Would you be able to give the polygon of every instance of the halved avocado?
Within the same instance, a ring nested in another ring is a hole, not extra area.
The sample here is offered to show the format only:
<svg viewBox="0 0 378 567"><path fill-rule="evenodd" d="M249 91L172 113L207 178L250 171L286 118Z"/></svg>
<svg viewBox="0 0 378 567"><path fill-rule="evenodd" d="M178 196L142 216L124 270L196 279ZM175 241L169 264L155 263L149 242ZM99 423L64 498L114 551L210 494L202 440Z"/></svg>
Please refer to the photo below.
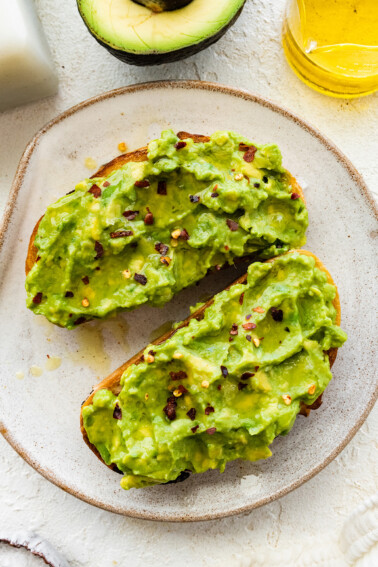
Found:
<svg viewBox="0 0 378 567"><path fill-rule="evenodd" d="M152 65L165 63L182 59L200 51L218 40L234 22L242 10L245 0L77 0L79 11L88 29L98 42L105 47L115 56L125 62L136 65Z"/></svg>

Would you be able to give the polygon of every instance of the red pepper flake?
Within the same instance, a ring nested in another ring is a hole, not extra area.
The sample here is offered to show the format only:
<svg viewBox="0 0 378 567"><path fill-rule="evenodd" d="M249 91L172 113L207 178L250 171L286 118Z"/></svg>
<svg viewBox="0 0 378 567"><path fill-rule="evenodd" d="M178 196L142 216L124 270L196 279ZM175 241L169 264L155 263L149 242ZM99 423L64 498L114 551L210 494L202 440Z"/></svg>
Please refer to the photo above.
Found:
<svg viewBox="0 0 378 567"><path fill-rule="evenodd" d="M248 372L244 372L241 376L241 380L245 380L249 379L249 378L254 376L256 374L246 371Z"/></svg>
<svg viewBox="0 0 378 567"><path fill-rule="evenodd" d="M238 335L238 326L236 324L232 324L231 330L230 331L230 335L234 335L232 336Z"/></svg>
<svg viewBox="0 0 378 567"><path fill-rule="evenodd" d="M37 262L41 259L41 256L38 255L36 259L36 263Z"/></svg>
<svg viewBox="0 0 378 567"><path fill-rule="evenodd" d="M249 144L247 144L243 142L240 142L239 145L239 151L243 151L244 152L248 150L252 146Z"/></svg>
<svg viewBox="0 0 378 567"><path fill-rule="evenodd" d="M239 304L242 305L243 305L244 297L244 292L240 295L239 300Z"/></svg>
<svg viewBox="0 0 378 567"><path fill-rule="evenodd" d="M227 245L224 246L224 247L227 252L229 250L229 246Z"/></svg>
<svg viewBox="0 0 378 567"><path fill-rule="evenodd" d="M98 266L94 269L97 271L100 271L101 268Z"/></svg>
<svg viewBox="0 0 378 567"><path fill-rule="evenodd" d="M255 181L254 186L255 188L259 188L260 187L260 183L256 182Z"/></svg>
<svg viewBox="0 0 378 567"><path fill-rule="evenodd" d="M257 149L256 147L252 145L248 149L244 154L243 158L245 162L249 163L253 161L255 156Z"/></svg>
<svg viewBox="0 0 378 567"><path fill-rule="evenodd" d="M242 325L242 327L246 330L251 330L256 328L256 324L252 322L249 322Z"/></svg>
<svg viewBox="0 0 378 567"><path fill-rule="evenodd" d="M183 141L178 141L175 145L174 147L178 150L182 149L183 148L187 145L187 143Z"/></svg>
<svg viewBox="0 0 378 567"><path fill-rule="evenodd" d="M160 181L158 182L157 193L160 195L167 195L167 185L166 181Z"/></svg>
<svg viewBox="0 0 378 567"><path fill-rule="evenodd" d="M283 320L283 311L274 307L273 306L270 310L273 320L277 322L282 322Z"/></svg>
<svg viewBox="0 0 378 567"><path fill-rule="evenodd" d="M129 230L125 230L123 231L119 231L110 233L110 237L113 239L115 238L128 237L133 235L133 231Z"/></svg>
<svg viewBox="0 0 378 567"><path fill-rule="evenodd" d="M246 335L246 339L250 342L251 342L251 335Z"/></svg>
<svg viewBox="0 0 378 567"><path fill-rule="evenodd" d="M82 282L86 285L90 284L89 283L89 278L88 276L84 276L82 279Z"/></svg>
<svg viewBox="0 0 378 567"><path fill-rule="evenodd" d="M192 426L191 430L193 434L196 433L197 429L198 431L199 425L197 425L193 427Z"/></svg>
<svg viewBox="0 0 378 567"><path fill-rule="evenodd" d="M235 221L231 219L227 219L226 221L227 225L231 231L237 231L239 227L238 223Z"/></svg>
<svg viewBox="0 0 378 567"><path fill-rule="evenodd" d="M151 225L154 223L154 219L153 215L148 207L147 208L147 213L144 218L144 224L147 225Z"/></svg>
<svg viewBox="0 0 378 567"><path fill-rule="evenodd" d="M291 198L292 200L296 200L300 198L300 195L297 193L293 192L292 194L291 192Z"/></svg>
<svg viewBox="0 0 378 567"><path fill-rule="evenodd" d="M94 184L88 191L90 193L96 198L100 197L102 192L101 189L98 185Z"/></svg>
<svg viewBox="0 0 378 567"><path fill-rule="evenodd" d="M128 220L134 220L139 213L139 211L136 211L128 210L122 213L122 215Z"/></svg>
<svg viewBox="0 0 378 567"><path fill-rule="evenodd" d="M210 435L213 435L216 431L216 427L214 427L207 429L206 432L207 433Z"/></svg>
<svg viewBox="0 0 378 567"><path fill-rule="evenodd" d="M190 238L188 233L186 229L184 229L186 228L182 229L179 237L180 239L187 240Z"/></svg>
<svg viewBox="0 0 378 567"><path fill-rule="evenodd" d="M176 408L177 404L175 396L170 396L167 400L167 404L163 409L163 411L166 415L169 420L172 421L177 418L176 417Z"/></svg>
<svg viewBox="0 0 378 567"><path fill-rule="evenodd" d="M195 408L191 408L186 414L192 421L195 419L196 414L196 410Z"/></svg>
<svg viewBox="0 0 378 567"><path fill-rule="evenodd" d="M222 387L220 383L217 387L218 390L221 390Z"/></svg>
<svg viewBox="0 0 378 567"><path fill-rule="evenodd" d="M38 292L34 297L32 301L33 301L34 304L40 304L42 300L42 292Z"/></svg>
<svg viewBox="0 0 378 567"><path fill-rule="evenodd" d="M204 413L206 414L204 415L209 415L209 414L214 412L215 411L213 406L210 406L206 407Z"/></svg>
<svg viewBox="0 0 378 567"><path fill-rule="evenodd" d="M148 179L143 179L145 180L140 180L135 182L134 185L135 187L140 188L146 188L150 186L150 183Z"/></svg>
<svg viewBox="0 0 378 567"><path fill-rule="evenodd" d="M249 320L252 316L253 315L249 314L248 315L247 314L245 318L247 319L245 320Z"/></svg>
<svg viewBox="0 0 378 567"><path fill-rule="evenodd" d="M228 369L224 366L220 366L220 367L223 377L227 377L228 375Z"/></svg>
<svg viewBox="0 0 378 567"><path fill-rule="evenodd" d="M65 293L65 297L74 297L74 293L72 291L68 291Z"/></svg>
<svg viewBox="0 0 378 567"><path fill-rule="evenodd" d="M79 325L85 322L86 320L86 318L84 317L80 317L74 321L74 325Z"/></svg>
<svg viewBox="0 0 378 567"><path fill-rule="evenodd" d="M181 370L177 372L170 372L170 376L172 380L181 380L187 378L188 376L186 372L182 370Z"/></svg>
<svg viewBox="0 0 378 567"><path fill-rule="evenodd" d="M143 285L146 285L147 281L147 277L145 275L136 273L134 276L134 280Z"/></svg>
<svg viewBox="0 0 378 567"><path fill-rule="evenodd" d="M257 372L259 370L259 366L255 366L255 371Z"/></svg>
<svg viewBox="0 0 378 567"><path fill-rule="evenodd" d="M250 184L250 178L246 175L244 173L244 178L246 179L248 184Z"/></svg>
<svg viewBox="0 0 378 567"><path fill-rule="evenodd" d="M156 251L160 253L162 256L166 255L169 249L170 248L166 245L160 242L157 242L154 247Z"/></svg>
<svg viewBox="0 0 378 567"><path fill-rule="evenodd" d="M248 386L246 385L248 384L239 382L238 385L238 390L240 391L244 389L246 387Z"/></svg>
<svg viewBox="0 0 378 567"><path fill-rule="evenodd" d="M290 331L289 327L285 327L285 331L287 332L291 332Z"/></svg>
<svg viewBox="0 0 378 567"><path fill-rule="evenodd" d="M97 241L95 241L95 246L94 246L96 254L95 259L98 259L102 257L104 253L104 251L103 247L101 243Z"/></svg>
<svg viewBox="0 0 378 567"><path fill-rule="evenodd" d="M215 198L219 196L219 193L215 192L212 192L211 195L212 198Z"/></svg>
<svg viewBox="0 0 378 567"><path fill-rule="evenodd" d="M178 389L178 390L181 394L185 394L189 392L188 391L182 384L180 384L177 389Z"/></svg>
<svg viewBox="0 0 378 567"><path fill-rule="evenodd" d="M199 202L200 201L200 197L196 195L189 195L189 198L190 202L195 203Z"/></svg>
<svg viewBox="0 0 378 567"><path fill-rule="evenodd" d="M105 188L109 186L110 186L110 182L109 181L105 181L103 184L104 189Z"/></svg>
<svg viewBox="0 0 378 567"><path fill-rule="evenodd" d="M122 419L122 411L117 402L115 405L113 413L113 418L118 420Z"/></svg>
<svg viewBox="0 0 378 567"><path fill-rule="evenodd" d="M229 337L229 342L233 342L234 339L231 337Z"/></svg>

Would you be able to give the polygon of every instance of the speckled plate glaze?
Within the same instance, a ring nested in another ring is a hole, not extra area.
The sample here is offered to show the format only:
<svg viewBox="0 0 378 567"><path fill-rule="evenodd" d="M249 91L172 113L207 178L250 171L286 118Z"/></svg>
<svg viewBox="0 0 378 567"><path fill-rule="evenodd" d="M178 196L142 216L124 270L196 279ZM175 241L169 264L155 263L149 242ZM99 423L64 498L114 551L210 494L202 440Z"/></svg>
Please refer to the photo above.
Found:
<svg viewBox="0 0 378 567"><path fill-rule="evenodd" d="M286 494L319 472L344 448L364 421L377 396L373 345L377 305L374 294L377 223L377 211L362 178L341 152L314 128L290 112L266 100L243 91L204 82L161 82L126 87L93 98L65 112L40 130L27 147L19 165L0 235L0 310L2 318L0 349L0 412L2 433L20 455L45 477L65 490L90 503L111 511L140 518L171 521L192 521L216 518L248 511ZM323 406L308 418L299 417L290 435L276 440L270 460L255 463L233 462L222 475L215 471L193 476L183 483L126 492L119 487L120 477L102 464L82 441L79 425L80 404L88 395L92 386L152 339L164 331L164 322L183 319L191 305L218 291L241 273L232 268L208 277L199 286L184 291L162 309L144 308L105 322L93 322L71 331L57 328L25 309L24 264L30 232L47 205L72 188L77 181L92 174L84 166L85 157L90 157L102 164L117 155L117 144L123 140L131 150L142 146L166 127L207 135L218 129L233 129L260 143L276 142L282 150L285 165L298 179L304 189L310 215L307 247L327 265L339 287L342 309L342 325L349 337L333 368L334 378L325 394ZM46 369L47 355L63 359L60 367L54 370ZM34 365L43 370L41 376L33 376L29 369Z"/></svg>

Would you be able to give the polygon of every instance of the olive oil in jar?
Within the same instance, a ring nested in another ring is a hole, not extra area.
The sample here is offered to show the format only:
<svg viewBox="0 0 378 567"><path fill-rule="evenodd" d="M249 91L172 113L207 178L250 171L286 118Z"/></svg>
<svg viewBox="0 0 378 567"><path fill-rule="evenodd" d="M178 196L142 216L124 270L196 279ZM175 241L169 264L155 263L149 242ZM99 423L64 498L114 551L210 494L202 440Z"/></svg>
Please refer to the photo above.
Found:
<svg viewBox="0 0 378 567"><path fill-rule="evenodd" d="M289 63L297 75L308 85L328 95L339 97L356 97L372 93L378 89L378 0L288 0L283 29L283 44L285 53Z"/></svg>

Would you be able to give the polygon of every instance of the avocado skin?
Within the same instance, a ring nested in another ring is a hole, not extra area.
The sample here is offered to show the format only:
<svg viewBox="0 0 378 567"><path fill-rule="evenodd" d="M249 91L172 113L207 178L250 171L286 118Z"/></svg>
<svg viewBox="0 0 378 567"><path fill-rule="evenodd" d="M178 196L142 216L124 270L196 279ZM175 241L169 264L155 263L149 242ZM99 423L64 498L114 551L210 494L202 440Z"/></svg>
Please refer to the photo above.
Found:
<svg viewBox="0 0 378 567"><path fill-rule="evenodd" d="M87 24L81 14L80 10L78 10L88 30L98 43L107 49L109 53L125 63L137 66L149 66L165 64L181 60L191 56L205 49L219 40L236 21L240 15L244 6L245 2L231 20L220 30L215 34L202 40L201 42L176 50L163 53L158 53L140 54L128 52L113 48L97 37Z"/></svg>

